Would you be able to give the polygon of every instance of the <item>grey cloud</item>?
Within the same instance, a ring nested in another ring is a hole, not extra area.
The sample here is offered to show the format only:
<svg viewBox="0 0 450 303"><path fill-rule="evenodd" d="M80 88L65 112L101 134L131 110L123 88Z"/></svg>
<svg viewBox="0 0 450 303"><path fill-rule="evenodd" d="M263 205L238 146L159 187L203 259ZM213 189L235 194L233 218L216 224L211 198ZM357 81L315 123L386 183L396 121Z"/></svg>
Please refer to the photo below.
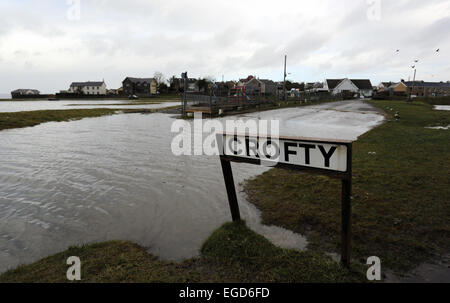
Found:
<svg viewBox="0 0 450 303"><path fill-rule="evenodd" d="M8 15L0 19L0 48L2 61L0 69L10 66L14 59L14 51L26 51L19 41L11 48L5 47L3 38L19 30L51 38L52 44L44 47L50 49L50 54L42 53L38 41L35 49L21 55L20 64L17 68L17 79L29 77L29 72L24 66L27 62L33 63L36 71L43 67L40 62L50 60L52 55L67 66L76 66L78 78L98 76L118 82L125 73L151 75L156 70L162 70L167 76L188 69L193 76L215 75L219 78L223 72L229 77L239 78L252 73L273 73L278 77L282 68L283 56L287 53L292 69L304 70L306 64L309 71L306 78L328 73L336 75L365 74L369 77L380 72L392 79L399 78L398 71L404 69L408 72L410 58L417 56L433 59L430 49L439 47L443 50L450 47L446 37L450 24L449 17L438 20L430 14L424 15L421 24L431 24L424 28L409 19L409 13L427 12L445 1L402 0L394 1L382 0L382 21L372 22L366 18L368 6L365 0L339 2L323 0L322 4L329 3L332 8L315 12L316 7L309 1L270 4L254 2L220 1L132 0L124 1L102 0L90 1L82 0L82 19L77 22L68 22L60 8L33 10L27 7L8 11ZM67 78L66 82L70 82L74 71L62 66L51 66L55 75ZM4 91L13 86L12 79L0 84L0 91ZM86 66L86 62L93 58L98 61L98 66ZM314 60L317 53L326 58L322 63ZM440 55L446 63L449 59L448 54L443 51ZM449 71L442 68L442 77L450 77ZM48 7L53 8L53 1L46 1ZM396 57L394 53L397 48L403 49ZM311 79L293 79L299 81L307 81ZM286 11L282 5L290 6ZM57 77L49 74L48 79ZM16 36L14 42L21 38Z"/></svg>
<svg viewBox="0 0 450 303"><path fill-rule="evenodd" d="M438 47L442 44L447 42L450 28L450 17L446 17L436 21L429 26L419 31L416 31L408 34L412 42L422 45L420 46L427 46L431 48L434 47Z"/></svg>

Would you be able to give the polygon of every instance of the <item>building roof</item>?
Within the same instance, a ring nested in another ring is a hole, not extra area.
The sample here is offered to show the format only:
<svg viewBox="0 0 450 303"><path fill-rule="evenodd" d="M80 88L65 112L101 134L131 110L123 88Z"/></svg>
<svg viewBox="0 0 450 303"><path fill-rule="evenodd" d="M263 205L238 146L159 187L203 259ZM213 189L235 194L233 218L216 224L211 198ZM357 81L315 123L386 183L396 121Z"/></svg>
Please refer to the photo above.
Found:
<svg viewBox="0 0 450 303"><path fill-rule="evenodd" d="M150 83L154 80L156 79L154 78L140 78L126 77L124 81L128 80L127 79L133 83Z"/></svg>
<svg viewBox="0 0 450 303"><path fill-rule="evenodd" d="M385 87L389 87L395 84L397 84L397 83L390 81L388 82L381 82L381 86L382 85Z"/></svg>
<svg viewBox="0 0 450 303"><path fill-rule="evenodd" d="M385 86L389 88L394 88L398 86L396 85L398 85L402 82L396 83L392 82L390 86Z"/></svg>
<svg viewBox="0 0 450 303"><path fill-rule="evenodd" d="M367 79L351 79L351 81L359 88L357 89L366 90L372 90L373 88L371 81Z"/></svg>
<svg viewBox="0 0 450 303"><path fill-rule="evenodd" d="M78 87L95 86L102 86L104 82L105 81L88 81L86 82L74 82L69 86L72 87Z"/></svg>
<svg viewBox="0 0 450 303"><path fill-rule="evenodd" d="M271 85L277 85L275 82L269 79L258 79L258 80L266 85L268 84Z"/></svg>
<svg viewBox="0 0 450 303"><path fill-rule="evenodd" d="M403 82L407 87L411 86L430 87L435 87L439 88L450 87L450 82L434 82L416 81L405 81L407 82Z"/></svg>
<svg viewBox="0 0 450 303"><path fill-rule="evenodd" d="M245 79L240 79L239 82L245 83L250 81L254 79L255 79L255 77L250 75L251 76L249 76Z"/></svg>
<svg viewBox="0 0 450 303"><path fill-rule="evenodd" d="M359 89L368 89L372 90L374 88L373 87L370 80L366 79L348 79ZM347 79L326 79L326 80L328 87L329 90L332 90L338 86L342 81L346 80Z"/></svg>
<svg viewBox="0 0 450 303"><path fill-rule="evenodd" d="M329 90L332 90L338 86L344 79L326 79L326 80L328 87Z"/></svg>
<svg viewBox="0 0 450 303"><path fill-rule="evenodd" d="M10 93L19 94L23 94L30 93L30 92L34 94L40 94L40 91L35 89L18 89L13 91Z"/></svg>

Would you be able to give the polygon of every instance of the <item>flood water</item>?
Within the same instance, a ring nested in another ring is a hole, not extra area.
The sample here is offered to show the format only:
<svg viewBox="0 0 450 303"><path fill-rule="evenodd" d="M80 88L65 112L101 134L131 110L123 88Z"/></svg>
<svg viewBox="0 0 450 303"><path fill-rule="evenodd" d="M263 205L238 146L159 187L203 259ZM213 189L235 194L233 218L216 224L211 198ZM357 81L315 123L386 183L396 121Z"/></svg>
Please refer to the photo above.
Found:
<svg viewBox="0 0 450 303"><path fill-rule="evenodd" d="M198 156L194 157L175 157L171 151L171 141L175 135L170 132L174 118L166 114L123 114L68 122L42 124L35 127L0 131L0 272L24 263L29 263L44 257L64 250L73 245L110 240L131 240L148 248L149 252L166 260L180 260L198 255L200 246L212 232L223 223L231 220L220 163L217 157ZM247 115L243 119L254 119L275 117L281 120L282 134L313 137L353 139L382 122L384 118L369 106L359 102L342 102L318 106L272 111ZM277 245L302 249L308 244L303 237L281 228L260 225L260 212L240 193L239 198L242 215L252 229L265 236ZM240 164L233 166L236 184L262 173L269 168Z"/></svg>
<svg viewBox="0 0 450 303"><path fill-rule="evenodd" d="M450 111L450 105L436 105L435 108L436 110L445 111Z"/></svg>
<svg viewBox="0 0 450 303"><path fill-rule="evenodd" d="M166 102L151 104L134 105L126 104L131 102L127 100L84 100L45 101L0 101L0 112L16 112L27 111L50 110L61 110L84 109L106 108L119 109L134 109L138 108L149 109L156 109L174 106L181 105L181 102Z"/></svg>

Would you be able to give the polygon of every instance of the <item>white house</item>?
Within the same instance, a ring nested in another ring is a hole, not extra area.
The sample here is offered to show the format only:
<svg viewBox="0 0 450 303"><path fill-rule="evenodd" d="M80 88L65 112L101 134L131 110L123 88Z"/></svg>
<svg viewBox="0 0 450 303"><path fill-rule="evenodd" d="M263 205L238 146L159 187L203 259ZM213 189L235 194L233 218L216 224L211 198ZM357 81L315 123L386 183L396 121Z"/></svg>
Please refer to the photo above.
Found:
<svg viewBox="0 0 450 303"><path fill-rule="evenodd" d="M352 93L359 94L364 97L373 97L373 87L370 80L366 79L350 79L344 78L346 79L326 79L324 85L324 89L328 90L332 94L334 95L342 93Z"/></svg>
<svg viewBox="0 0 450 303"><path fill-rule="evenodd" d="M87 95L106 95L107 93L107 89L105 81L97 82L87 81L89 82L73 82L70 86L69 90L67 91L70 93L79 93Z"/></svg>

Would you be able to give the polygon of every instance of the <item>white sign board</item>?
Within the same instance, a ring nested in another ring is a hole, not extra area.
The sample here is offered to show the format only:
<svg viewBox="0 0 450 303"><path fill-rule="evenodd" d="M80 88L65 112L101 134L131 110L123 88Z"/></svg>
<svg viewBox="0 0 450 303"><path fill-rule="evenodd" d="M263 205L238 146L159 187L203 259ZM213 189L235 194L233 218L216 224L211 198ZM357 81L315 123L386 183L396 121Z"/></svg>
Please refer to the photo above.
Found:
<svg viewBox="0 0 450 303"><path fill-rule="evenodd" d="M341 172L348 172L349 157L348 157L350 141L316 140L312 139L283 137L277 138L259 138L250 136L225 134L223 144L223 156L229 156L255 160L268 161L274 164L279 163L318 169Z"/></svg>

